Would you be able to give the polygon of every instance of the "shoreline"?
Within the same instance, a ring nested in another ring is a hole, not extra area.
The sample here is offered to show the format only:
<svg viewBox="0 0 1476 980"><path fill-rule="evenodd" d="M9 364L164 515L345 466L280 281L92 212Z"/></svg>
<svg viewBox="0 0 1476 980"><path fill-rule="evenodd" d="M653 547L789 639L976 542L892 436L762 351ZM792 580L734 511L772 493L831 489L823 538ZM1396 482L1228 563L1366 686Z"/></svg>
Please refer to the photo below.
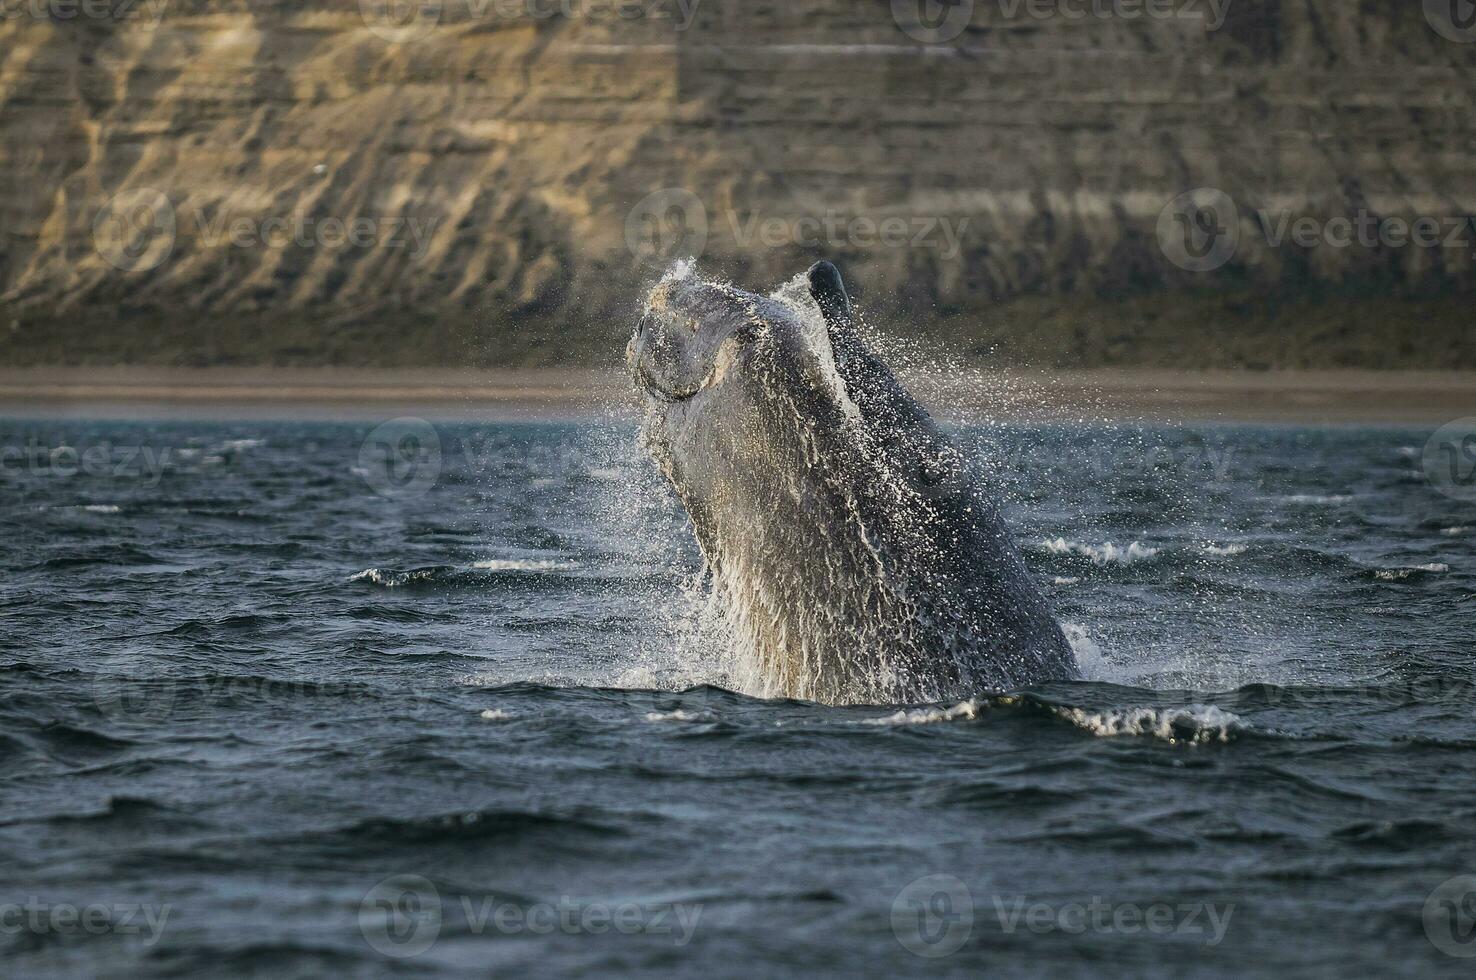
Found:
<svg viewBox="0 0 1476 980"><path fill-rule="evenodd" d="M381 419L403 414L450 420L577 420L633 414L634 402L623 370L566 368L460 369L50 367L0 370L0 416L141 419ZM936 369L899 372L915 395L943 418L962 421L983 416L1021 421L1275 422L1311 424L1439 424L1476 413L1476 372L1332 370L1251 372L1106 369L1067 371Z"/></svg>

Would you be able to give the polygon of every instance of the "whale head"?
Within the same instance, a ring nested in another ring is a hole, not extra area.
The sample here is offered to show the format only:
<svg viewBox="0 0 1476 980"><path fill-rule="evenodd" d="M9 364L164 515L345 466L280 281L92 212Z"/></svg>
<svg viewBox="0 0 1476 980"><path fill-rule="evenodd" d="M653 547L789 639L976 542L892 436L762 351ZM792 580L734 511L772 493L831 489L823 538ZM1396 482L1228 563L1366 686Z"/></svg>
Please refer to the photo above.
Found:
<svg viewBox="0 0 1476 980"><path fill-rule="evenodd" d="M644 410L643 441L681 497L710 560L733 538L722 534L719 524L731 524L735 509L746 510L784 492L774 481L812 481L817 461L795 456L816 453L821 444L841 449L855 445L855 436L843 433L846 418L856 412L837 373L824 319L811 297L796 284L771 296L757 295L722 281L701 277L687 264L678 264L650 290L627 350L627 363ZM711 505L723 502L722 515Z"/></svg>
<svg viewBox="0 0 1476 980"><path fill-rule="evenodd" d="M809 318L802 306L740 290L727 283L700 278L688 264L679 264L648 292L639 321L627 349L627 363L638 388L655 403L671 405L718 394L740 385L755 371L772 372L782 366L809 370L812 374L823 370L830 353L824 328ZM779 384L783 379L771 375L764 380Z"/></svg>

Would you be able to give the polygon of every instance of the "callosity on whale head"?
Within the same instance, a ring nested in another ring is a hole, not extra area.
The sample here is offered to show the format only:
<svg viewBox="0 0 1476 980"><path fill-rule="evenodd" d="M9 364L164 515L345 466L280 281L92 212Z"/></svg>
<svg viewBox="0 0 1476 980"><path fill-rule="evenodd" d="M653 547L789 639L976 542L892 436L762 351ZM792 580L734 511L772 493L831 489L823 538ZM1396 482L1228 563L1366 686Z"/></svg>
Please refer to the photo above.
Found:
<svg viewBox="0 0 1476 980"><path fill-rule="evenodd" d="M768 297L700 277L688 263L674 268L651 291L626 356L645 410L643 442L670 481L691 519L741 672L736 681L750 693L846 704L934 700L1076 676L1074 657L989 496L968 462L862 341L839 272L822 262L794 282Z"/></svg>

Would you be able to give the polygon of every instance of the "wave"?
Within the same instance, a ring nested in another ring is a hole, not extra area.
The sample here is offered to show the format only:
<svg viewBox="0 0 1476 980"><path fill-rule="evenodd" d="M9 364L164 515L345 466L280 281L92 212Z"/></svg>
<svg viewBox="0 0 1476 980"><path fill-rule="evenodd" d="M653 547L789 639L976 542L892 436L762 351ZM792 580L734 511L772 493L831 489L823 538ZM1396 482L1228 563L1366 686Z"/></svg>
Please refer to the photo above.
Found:
<svg viewBox="0 0 1476 980"><path fill-rule="evenodd" d="M140 548L127 544L112 544L88 549L85 553L57 556L26 566L24 571L38 571L99 565L137 566L142 565L158 565L162 563L158 557Z"/></svg>
<svg viewBox="0 0 1476 980"><path fill-rule="evenodd" d="M1131 736L1158 738L1176 744L1204 744L1212 742L1227 742L1246 729L1240 716L1213 705L1195 704L1178 708L1139 706L1093 710L1065 705L1055 705L1031 695L1007 695L989 699L973 699L948 707L938 706L899 710L891 715L864 720L863 724L894 727L929 725L975 720L989 707L1007 708L1018 707L1043 711L1096 736L1108 738Z"/></svg>
<svg viewBox="0 0 1476 980"><path fill-rule="evenodd" d="M980 706L979 701L969 700L948 708L940 708L904 709L885 717L865 720L865 724L885 726L902 726L935 724L959 720L972 720L978 717Z"/></svg>
<svg viewBox="0 0 1476 980"><path fill-rule="evenodd" d="M385 588L397 588L417 582L431 582L439 569L422 569L401 573L384 571L376 567L370 567L349 577L348 582L365 582Z"/></svg>
<svg viewBox="0 0 1476 980"><path fill-rule="evenodd" d="M577 813L559 814L510 809L488 808L408 819L374 818L321 834L308 836L314 838L328 837L345 841L373 842L377 845L430 844L455 841L514 838L538 833L566 844L572 837L605 838L625 836L626 830L611 823L592 819Z"/></svg>
<svg viewBox="0 0 1476 980"><path fill-rule="evenodd" d="M435 565L400 570L376 566L364 569L348 577L349 583L365 583L387 589L414 588L480 588L492 582L526 581L546 584L575 579L587 585L602 582L631 581L649 577L653 574L649 569L604 567L590 572L583 563L567 559L482 559L465 566Z"/></svg>
<svg viewBox="0 0 1476 980"><path fill-rule="evenodd" d="M1210 742L1226 742L1245 728L1241 718L1214 705L1195 704L1182 708L1168 709L1149 707L1132 707L1094 711L1079 708L1053 707L1054 714L1099 737L1150 736L1176 743L1202 744Z"/></svg>
<svg viewBox="0 0 1476 980"><path fill-rule="evenodd" d="M42 816L35 816L4 822L1 826L40 825L91 825L154 830L180 830L204 827L208 825L184 812L147 798L119 795L109 797L100 808L80 813L55 813Z"/></svg>
<svg viewBox="0 0 1476 980"><path fill-rule="evenodd" d="M1404 581L1414 577L1421 576L1446 573L1450 571L1450 567L1447 563L1439 562L1431 562L1420 565L1386 569L1379 569L1374 571L1374 578L1384 581Z"/></svg>
<svg viewBox="0 0 1476 980"><path fill-rule="evenodd" d="M667 722L710 722L716 720L716 716L710 712L702 711L690 712L680 708L667 712L648 712L645 716L645 721L654 723Z"/></svg>
<svg viewBox="0 0 1476 980"><path fill-rule="evenodd" d="M384 963L370 950L361 951L337 946L331 947L287 939L240 944L235 942L193 942L183 939L173 939L168 945L155 952L149 959L150 968L164 975L178 976L207 975L239 976L364 975L384 969Z"/></svg>
<svg viewBox="0 0 1476 980"><path fill-rule="evenodd" d="M474 562L471 567L479 570L496 572L507 571L540 572L575 570L580 567L578 563L572 561L549 559L487 559Z"/></svg>
<svg viewBox="0 0 1476 980"><path fill-rule="evenodd" d="M1110 540L1098 546L1058 537L1053 539L1048 538L1041 542L1040 548L1047 553L1058 555L1072 555L1087 558L1095 565L1117 564L1126 565L1153 558L1159 554L1160 549L1144 545L1136 540L1123 549Z"/></svg>
<svg viewBox="0 0 1476 980"><path fill-rule="evenodd" d="M1335 494L1331 495L1309 494L1296 494L1279 498L1282 503L1298 506L1328 506L1348 503L1354 500L1356 496L1349 494Z"/></svg>
<svg viewBox="0 0 1476 980"><path fill-rule="evenodd" d="M225 439L217 446L211 448L213 452L228 452L235 453L265 446L265 440L260 438Z"/></svg>

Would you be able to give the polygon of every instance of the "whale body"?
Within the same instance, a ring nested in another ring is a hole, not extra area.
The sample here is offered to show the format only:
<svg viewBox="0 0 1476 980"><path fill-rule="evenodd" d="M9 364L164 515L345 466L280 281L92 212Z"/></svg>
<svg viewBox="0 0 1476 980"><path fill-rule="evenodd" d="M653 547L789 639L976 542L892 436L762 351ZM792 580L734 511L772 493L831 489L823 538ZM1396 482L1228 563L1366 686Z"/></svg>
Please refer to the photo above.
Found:
<svg viewBox="0 0 1476 980"><path fill-rule="evenodd" d="M626 355L643 409L642 440L688 512L747 693L834 703L888 703L934 701L1076 677L1076 659L1001 517L998 503L969 461L865 344L838 270L824 261L770 297L699 276L691 263L679 263L651 289Z"/></svg>

